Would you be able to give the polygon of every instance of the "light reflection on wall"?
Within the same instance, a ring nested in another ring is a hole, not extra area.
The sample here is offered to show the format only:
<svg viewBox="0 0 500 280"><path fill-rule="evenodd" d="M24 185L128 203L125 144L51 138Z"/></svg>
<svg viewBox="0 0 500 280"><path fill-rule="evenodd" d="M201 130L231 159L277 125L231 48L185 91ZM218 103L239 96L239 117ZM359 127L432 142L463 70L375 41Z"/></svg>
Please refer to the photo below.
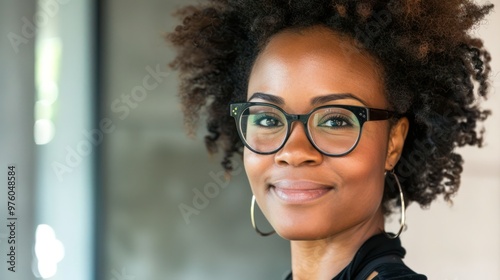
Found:
<svg viewBox="0 0 500 280"><path fill-rule="evenodd" d="M35 118L34 132L35 144L42 145L49 143L54 137L56 130L54 119L56 111L59 92L58 82L59 78L60 60L62 48L62 44L60 38L41 38L36 45L36 65L35 63L36 89Z"/></svg>
<svg viewBox="0 0 500 280"><path fill-rule="evenodd" d="M53 166L66 166L69 150L84 139L83 131L90 131L93 127L92 79L94 6L91 0L38 0L38 9L35 15L27 15L26 18L33 18L36 24L35 63L35 95L33 137L36 144L36 181L35 221L36 233L33 233L35 241L33 248L32 273L39 278L57 280L91 280L94 274L93 261L93 178L92 164L94 155L91 151L67 172L62 177Z"/></svg>
<svg viewBox="0 0 500 280"><path fill-rule="evenodd" d="M45 279L53 277L57 272L57 265L64 257L64 247L61 241L56 238L56 234L52 227L48 225L44 224L40 224L37 228L36 233L36 237L35 254L38 262L37 265L38 275L34 274L38 277Z"/></svg>

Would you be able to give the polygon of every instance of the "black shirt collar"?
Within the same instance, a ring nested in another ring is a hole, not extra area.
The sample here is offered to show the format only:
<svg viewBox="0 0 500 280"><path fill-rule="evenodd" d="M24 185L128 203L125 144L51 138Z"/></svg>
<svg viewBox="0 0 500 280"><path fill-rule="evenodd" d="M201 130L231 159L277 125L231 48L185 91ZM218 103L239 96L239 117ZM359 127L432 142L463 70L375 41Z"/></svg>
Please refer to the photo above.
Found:
<svg viewBox="0 0 500 280"><path fill-rule="evenodd" d="M336 276L331 280L347 280L354 279L354 276L358 274L363 268L366 265L373 260L383 256L396 255L403 259L407 251L401 246L400 238L390 239L383 233L370 237L360 248L359 248L352 261ZM292 272L284 280L292 280Z"/></svg>

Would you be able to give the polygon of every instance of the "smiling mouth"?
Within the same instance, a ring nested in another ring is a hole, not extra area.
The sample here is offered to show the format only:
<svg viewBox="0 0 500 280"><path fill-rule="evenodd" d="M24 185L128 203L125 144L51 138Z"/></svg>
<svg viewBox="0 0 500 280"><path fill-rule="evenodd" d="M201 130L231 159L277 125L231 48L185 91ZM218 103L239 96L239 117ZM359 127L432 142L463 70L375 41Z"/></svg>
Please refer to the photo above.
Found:
<svg viewBox="0 0 500 280"><path fill-rule="evenodd" d="M314 188L308 188L292 187L294 188L286 187L282 187L274 185L270 185L270 190L281 200L288 203L297 204L309 202L313 201L322 197L332 190L334 188L323 186L318 186Z"/></svg>

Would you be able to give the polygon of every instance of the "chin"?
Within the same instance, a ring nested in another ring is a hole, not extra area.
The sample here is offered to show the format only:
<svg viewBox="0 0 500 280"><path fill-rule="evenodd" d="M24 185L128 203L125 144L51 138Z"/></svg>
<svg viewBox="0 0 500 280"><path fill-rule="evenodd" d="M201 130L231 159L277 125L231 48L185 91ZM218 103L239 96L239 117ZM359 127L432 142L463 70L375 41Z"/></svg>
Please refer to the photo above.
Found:
<svg viewBox="0 0 500 280"><path fill-rule="evenodd" d="M293 229L287 229L283 230L276 230L276 233L281 237L287 240L294 241L306 241L319 240L327 238L327 237L331 235L329 233L315 230Z"/></svg>
<svg viewBox="0 0 500 280"><path fill-rule="evenodd" d="M314 223L301 222L299 223L284 224L282 223L278 224L274 227L277 234L283 238L289 240L318 240L326 238L332 234L331 229L325 228L325 224L321 225Z"/></svg>

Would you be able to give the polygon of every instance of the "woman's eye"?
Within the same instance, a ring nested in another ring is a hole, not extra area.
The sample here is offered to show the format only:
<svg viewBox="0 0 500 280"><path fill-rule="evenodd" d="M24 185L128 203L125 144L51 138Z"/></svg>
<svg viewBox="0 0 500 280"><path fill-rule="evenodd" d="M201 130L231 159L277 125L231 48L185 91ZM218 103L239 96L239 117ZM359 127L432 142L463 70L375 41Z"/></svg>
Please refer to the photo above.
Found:
<svg viewBox="0 0 500 280"><path fill-rule="evenodd" d="M321 127L341 128L351 127L352 125L352 123L348 120L344 118L340 117L331 117L322 122L317 125Z"/></svg>
<svg viewBox="0 0 500 280"><path fill-rule="evenodd" d="M283 124L279 119L269 116L263 115L265 116L256 117L254 123L255 124L259 126L266 127L274 127L283 126Z"/></svg>

